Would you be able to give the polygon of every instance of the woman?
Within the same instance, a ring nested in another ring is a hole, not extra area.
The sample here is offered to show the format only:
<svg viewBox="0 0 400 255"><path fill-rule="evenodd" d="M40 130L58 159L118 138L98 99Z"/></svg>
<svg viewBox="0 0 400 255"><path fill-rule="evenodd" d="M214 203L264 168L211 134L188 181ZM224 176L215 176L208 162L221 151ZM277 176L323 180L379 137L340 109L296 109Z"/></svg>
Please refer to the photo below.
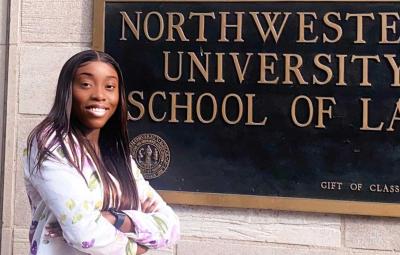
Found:
<svg viewBox="0 0 400 255"><path fill-rule="evenodd" d="M27 160L25 168L25 177L27 192L32 210L32 224L30 228L31 255L54 254L60 255L83 254L129 255L142 254L149 248L158 248L173 244L179 237L179 220L172 210L142 177L139 170L129 154L127 127L127 111L122 74L118 64L106 53L89 50L77 54L67 61L61 71L58 82L55 101L50 113L29 135L27 146Z"/></svg>

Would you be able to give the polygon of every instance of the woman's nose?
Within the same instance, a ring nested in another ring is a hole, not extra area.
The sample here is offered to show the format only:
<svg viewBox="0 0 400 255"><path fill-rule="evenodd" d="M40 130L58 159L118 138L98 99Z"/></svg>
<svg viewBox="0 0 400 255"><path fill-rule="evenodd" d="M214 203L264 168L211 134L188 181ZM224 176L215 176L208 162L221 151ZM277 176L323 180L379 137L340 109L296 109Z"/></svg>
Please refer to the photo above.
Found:
<svg viewBox="0 0 400 255"><path fill-rule="evenodd" d="M92 91L91 98L95 100L99 100L101 101L105 100L105 93L104 88L103 88L100 86L95 86Z"/></svg>

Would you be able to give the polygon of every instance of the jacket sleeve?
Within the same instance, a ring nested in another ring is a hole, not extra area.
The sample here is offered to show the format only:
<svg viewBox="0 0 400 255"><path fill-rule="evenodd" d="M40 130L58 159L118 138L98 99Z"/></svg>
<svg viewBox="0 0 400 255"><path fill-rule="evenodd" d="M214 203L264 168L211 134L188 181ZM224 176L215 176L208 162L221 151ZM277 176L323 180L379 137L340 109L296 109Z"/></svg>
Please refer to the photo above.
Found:
<svg viewBox="0 0 400 255"><path fill-rule="evenodd" d="M32 174L26 173L30 182L39 193L44 202L57 219L61 226L64 238L71 246L82 252L94 255L136 255L137 245L135 241L127 237L127 235L119 231L102 216L98 205L93 200L93 195L85 180L76 169L69 165L52 159L44 160L39 173Z"/></svg>
<svg viewBox="0 0 400 255"><path fill-rule="evenodd" d="M180 235L180 226L178 217L171 208L165 202L160 196L149 184L143 177L134 161L132 159L132 170L134 174L139 195L140 202L144 202L149 197L156 200L158 204L158 210L153 213L147 213L141 212L141 209L137 210L123 210L131 219L135 226L135 232L131 236L137 243L153 249L170 246L176 243Z"/></svg>

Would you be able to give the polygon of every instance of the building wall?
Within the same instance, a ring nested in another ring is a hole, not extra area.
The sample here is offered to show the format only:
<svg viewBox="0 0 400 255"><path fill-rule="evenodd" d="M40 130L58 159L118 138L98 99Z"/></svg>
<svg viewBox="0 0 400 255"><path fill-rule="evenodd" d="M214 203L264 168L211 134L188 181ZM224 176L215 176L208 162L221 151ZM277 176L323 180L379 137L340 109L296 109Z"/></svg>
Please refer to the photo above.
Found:
<svg viewBox="0 0 400 255"><path fill-rule="evenodd" d="M6 70L7 66L6 67L6 62L8 47L7 27L8 15L8 0L0 0L0 113L2 113L0 116L0 187L2 187L3 183L4 163L3 165L4 159L4 131L5 109L4 105L5 99ZM0 209L1 208L3 197L3 195L0 188ZM0 218L2 218L2 210L0 210ZM4 223L0 222L0 230L3 224ZM1 239L1 231L0 234L0 241Z"/></svg>
<svg viewBox="0 0 400 255"><path fill-rule="evenodd" d="M28 254L28 227L30 223L30 213L23 183L21 157L28 133L45 115L49 110L53 101L57 77L62 64L73 54L90 47L92 27L92 0L0 0L0 78L5 76L1 73L7 65L7 118L5 143L6 147L5 154L3 221L1 248L1 255L16 254ZM201 255L205 254L236 255L246 254L255 255L271 254L276 255L294 254L299 255L317 255L321 254L334 255L344 254L353 255L377 255L400 254L400 219L391 218L367 217L245 209L216 208L191 206L173 206L181 219L182 239L177 246L166 250L149 252L150 255ZM10 4L10 27L9 46L5 42L4 15L8 1ZM9 52L6 65L1 61L7 48Z"/></svg>

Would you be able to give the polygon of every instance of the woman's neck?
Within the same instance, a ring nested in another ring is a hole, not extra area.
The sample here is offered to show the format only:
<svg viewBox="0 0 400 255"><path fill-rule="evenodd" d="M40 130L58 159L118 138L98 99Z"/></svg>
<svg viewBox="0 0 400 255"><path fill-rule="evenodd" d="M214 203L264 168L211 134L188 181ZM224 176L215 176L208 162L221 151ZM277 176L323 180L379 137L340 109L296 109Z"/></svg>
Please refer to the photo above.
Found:
<svg viewBox="0 0 400 255"><path fill-rule="evenodd" d="M100 136L100 129L88 129L84 127L81 126L80 129L83 135L89 142L92 146L97 155L100 156L99 138Z"/></svg>
<svg viewBox="0 0 400 255"><path fill-rule="evenodd" d="M92 146L95 151L97 155L102 155L100 154L99 143L100 129L96 129L94 130L82 130L83 132L83 134Z"/></svg>
<svg viewBox="0 0 400 255"><path fill-rule="evenodd" d="M100 133L101 129L90 129L80 123L81 122L76 121L74 124L77 129L79 129L82 134L89 142L93 148L96 154L100 157L101 155L99 145L99 141Z"/></svg>

